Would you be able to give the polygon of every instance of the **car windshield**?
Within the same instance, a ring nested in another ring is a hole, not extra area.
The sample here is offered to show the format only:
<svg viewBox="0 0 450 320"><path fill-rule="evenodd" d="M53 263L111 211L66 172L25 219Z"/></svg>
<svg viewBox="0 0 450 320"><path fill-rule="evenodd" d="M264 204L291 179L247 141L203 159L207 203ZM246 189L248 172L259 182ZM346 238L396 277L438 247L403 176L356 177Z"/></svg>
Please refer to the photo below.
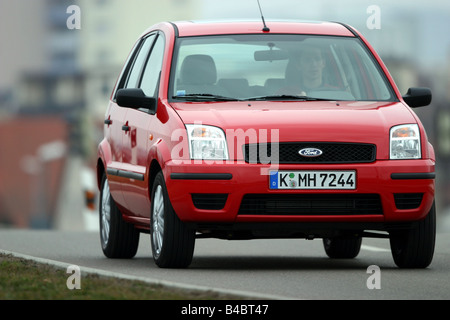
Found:
<svg viewBox="0 0 450 320"><path fill-rule="evenodd" d="M358 38L327 36L264 34L266 35L234 35L189 37L177 39L169 96L174 100L195 101L265 100L340 100L363 101L390 101L394 99L393 90L374 58Z"/></svg>

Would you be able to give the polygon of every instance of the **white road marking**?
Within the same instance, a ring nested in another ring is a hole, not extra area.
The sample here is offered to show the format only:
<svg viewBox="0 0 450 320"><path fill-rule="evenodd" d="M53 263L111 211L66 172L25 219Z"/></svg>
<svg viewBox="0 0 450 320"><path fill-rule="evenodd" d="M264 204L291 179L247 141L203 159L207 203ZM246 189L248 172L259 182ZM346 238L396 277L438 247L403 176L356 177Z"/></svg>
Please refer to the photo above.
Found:
<svg viewBox="0 0 450 320"><path fill-rule="evenodd" d="M388 249L382 248L371 246L365 245L361 245L361 249L374 252L389 252L392 250Z"/></svg>

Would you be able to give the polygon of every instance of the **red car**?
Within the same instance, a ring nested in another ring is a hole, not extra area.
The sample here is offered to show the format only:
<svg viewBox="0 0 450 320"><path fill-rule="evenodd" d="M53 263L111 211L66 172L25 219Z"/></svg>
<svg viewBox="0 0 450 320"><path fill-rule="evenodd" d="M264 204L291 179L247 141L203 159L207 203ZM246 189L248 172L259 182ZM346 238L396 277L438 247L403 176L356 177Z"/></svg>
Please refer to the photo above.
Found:
<svg viewBox="0 0 450 320"><path fill-rule="evenodd" d="M390 240L393 259L398 267L425 268L432 262L435 242L435 154L421 122L411 108L431 104L431 91L426 88L412 88L402 96L377 53L358 31L345 24L324 22L269 22L265 28L261 22L180 22L159 24L150 28L139 38L131 52L114 89L105 115L104 138L99 145L97 172L100 192L100 233L103 252L109 258L131 258L136 254L140 232L150 233L154 261L160 267L188 267L192 261L196 238L217 238L231 240L273 238L322 238L326 254L332 258L353 258L358 255L363 237L383 237Z"/></svg>

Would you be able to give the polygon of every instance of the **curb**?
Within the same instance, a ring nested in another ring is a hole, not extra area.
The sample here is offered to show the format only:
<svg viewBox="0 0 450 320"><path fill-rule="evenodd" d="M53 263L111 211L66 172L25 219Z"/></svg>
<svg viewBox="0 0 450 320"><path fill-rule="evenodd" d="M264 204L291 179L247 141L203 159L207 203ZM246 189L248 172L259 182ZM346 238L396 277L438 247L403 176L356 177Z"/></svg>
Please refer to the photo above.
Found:
<svg viewBox="0 0 450 320"><path fill-rule="evenodd" d="M158 285L170 289L174 289L201 292L209 292L219 294L235 296L239 298L251 300L293 300L291 298L273 295L267 295L246 291L226 289L205 287L196 285L184 284L168 281L130 275L102 270L88 267L79 266L82 274L93 274L106 277L110 277L133 281L138 281L154 285ZM67 270L68 267L73 265L73 264L27 255L0 249L0 254L9 255L15 257L33 261L42 264L50 265L60 269Z"/></svg>

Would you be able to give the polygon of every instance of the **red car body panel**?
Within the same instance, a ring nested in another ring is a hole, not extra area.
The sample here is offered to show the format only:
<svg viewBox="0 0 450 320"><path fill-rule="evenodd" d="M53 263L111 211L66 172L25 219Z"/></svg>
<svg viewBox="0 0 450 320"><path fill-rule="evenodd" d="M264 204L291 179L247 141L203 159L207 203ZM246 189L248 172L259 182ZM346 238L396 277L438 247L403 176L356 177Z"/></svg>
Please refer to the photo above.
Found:
<svg viewBox="0 0 450 320"><path fill-rule="evenodd" d="M261 22L200 24L186 22L175 25L164 23L152 27L143 34L159 29L165 36L165 53L162 66L156 116L148 116L139 111L120 107L111 99L105 118L111 120L113 124L105 125L105 139L99 144L99 159L98 176L99 186L103 171L107 172L111 193L126 221L131 222L144 229L150 228L151 188L155 168L161 169L165 178L170 201L179 218L185 222L206 223L341 222L384 222L421 220L429 211L433 203L435 186L433 179L404 180L391 178L394 173L434 173L434 151L418 118L405 103L386 67L370 45L357 31L335 23L274 23L270 25L270 33L303 34L321 34L352 37L359 36L370 50L385 74L397 97L398 102L363 102L307 101L271 102L267 101L237 102L172 102L168 96L172 58L175 38L201 35L263 33ZM259 140L261 132L266 133L269 143L271 130L277 130L280 141L341 141L357 143L371 143L376 145L376 161L371 163L343 164L279 164L279 170L334 170L355 170L357 174L357 188L353 190L270 190L269 185L269 165L247 163L243 160L242 147L228 140L228 144L233 146L232 159L224 161L200 161L190 160L187 151L173 158L173 149L188 150L185 124L200 121L204 125L216 126L230 132L251 130L255 128ZM238 215L239 207L245 194L326 194L330 192L336 194L380 194L384 214L376 215ZM417 160L389 160L389 129L397 124L417 123L420 129L422 148L422 158ZM229 194L224 209L214 210L197 209L193 203L191 194ZM419 207L414 209L397 209L393 194L398 193L424 193L423 199ZM230 179L219 180L173 179L173 175L186 173L219 174L230 174ZM134 174L142 179L108 173L121 170ZM121 129L123 125L129 126L129 130L125 132Z"/></svg>
<svg viewBox="0 0 450 320"><path fill-rule="evenodd" d="M178 33L180 37L185 37L203 35L236 34L242 34L269 33L262 30L261 21L256 22L216 22L212 23L204 22L199 23L187 22L183 22L177 23ZM296 23L273 23L270 27L270 33L289 34L317 34L343 36L353 36L352 32L344 26L336 23L324 22L314 22L305 22L300 24Z"/></svg>

